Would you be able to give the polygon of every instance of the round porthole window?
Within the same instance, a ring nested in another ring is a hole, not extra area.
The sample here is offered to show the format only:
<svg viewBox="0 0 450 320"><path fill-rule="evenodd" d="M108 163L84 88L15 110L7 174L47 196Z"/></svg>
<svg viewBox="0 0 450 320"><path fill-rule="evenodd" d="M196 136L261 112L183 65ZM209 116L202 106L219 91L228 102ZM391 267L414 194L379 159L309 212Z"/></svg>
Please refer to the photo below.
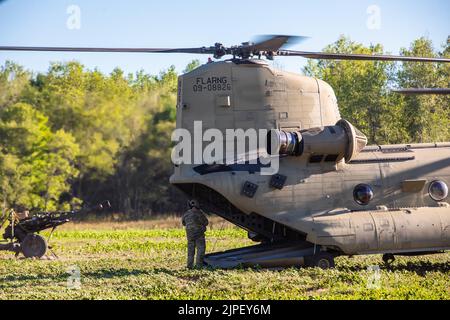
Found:
<svg viewBox="0 0 450 320"><path fill-rule="evenodd" d="M354 200L360 205L368 205L371 200L373 199L374 195L372 188L368 185L364 184L360 184L355 187L353 192Z"/></svg>
<svg viewBox="0 0 450 320"><path fill-rule="evenodd" d="M437 180L430 183L429 192L431 198L436 201L441 201L448 197L449 190L447 185L445 182Z"/></svg>

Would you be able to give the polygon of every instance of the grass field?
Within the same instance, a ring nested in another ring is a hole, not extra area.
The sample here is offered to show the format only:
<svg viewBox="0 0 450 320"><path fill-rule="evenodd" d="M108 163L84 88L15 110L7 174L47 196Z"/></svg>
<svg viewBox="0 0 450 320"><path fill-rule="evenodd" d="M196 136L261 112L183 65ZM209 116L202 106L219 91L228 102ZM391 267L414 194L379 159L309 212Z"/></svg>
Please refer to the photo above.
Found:
<svg viewBox="0 0 450 320"><path fill-rule="evenodd" d="M176 218L138 222L69 223L54 234L52 244L59 259L45 259L41 260L15 259L12 253L0 252L0 299L450 299L450 253L420 257L399 257L389 269L383 265L380 256L338 257L335 270L308 269L262 270L255 269L219 270L186 270L184 266L186 249L185 234ZM214 219L207 235L207 252L218 251L254 244L247 237L245 232ZM380 266L379 272L368 270L369 266ZM80 282L74 281L77 268L80 274Z"/></svg>

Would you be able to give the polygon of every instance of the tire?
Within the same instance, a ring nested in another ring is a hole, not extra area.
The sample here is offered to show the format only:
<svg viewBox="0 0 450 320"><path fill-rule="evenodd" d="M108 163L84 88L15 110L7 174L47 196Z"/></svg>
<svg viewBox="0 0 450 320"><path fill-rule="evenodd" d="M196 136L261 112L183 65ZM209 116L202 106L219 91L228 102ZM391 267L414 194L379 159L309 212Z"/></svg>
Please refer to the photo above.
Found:
<svg viewBox="0 0 450 320"><path fill-rule="evenodd" d="M383 262L388 265L389 265L393 262L395 261L395 256L392 254L384 254L382 257Z"/></svg>
<svg viewBox="0 0 450 320"><path fill-rule="evenodd" d="M21 243L21 250L25 257L28 258L41 258L46 253L47 249L47 242L45 238L39 235L35 234L28 234Z"/></svg>
<svg viewBox="0 0 450 320"><path fill-rule="evenodd" d="M335 267L334 257L335 256L327 252L320 252L315 255L305 258L307 266L310 267L317 267L323 269L330 269Z"/></svg>

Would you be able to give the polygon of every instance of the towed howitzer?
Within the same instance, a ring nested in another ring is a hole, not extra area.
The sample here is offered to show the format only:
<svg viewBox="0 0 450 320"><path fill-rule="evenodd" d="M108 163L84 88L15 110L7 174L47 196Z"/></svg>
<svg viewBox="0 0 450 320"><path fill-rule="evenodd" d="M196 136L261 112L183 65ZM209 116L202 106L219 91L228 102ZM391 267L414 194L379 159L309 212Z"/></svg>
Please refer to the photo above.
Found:
<svg viewBox="0 0 450 320"><path fill-rule="evenodd" d="M106 201L93 207L86 207L76 211L39 212L23 219L18 219L13 211L10 215L9 218L5 219L2 224L9 220L9 224L4 230L3 239L10 242L3 244L0 243L0 250L16 252L16 256L21 253L27 258L40 258L46 254L47 250L51 248L48 243L53 233L57 227L73 220L73 218L80 214L95 210L103 210L111 207L110 202ZM46 239L38 233L51 228L50 236Z"/></svg>

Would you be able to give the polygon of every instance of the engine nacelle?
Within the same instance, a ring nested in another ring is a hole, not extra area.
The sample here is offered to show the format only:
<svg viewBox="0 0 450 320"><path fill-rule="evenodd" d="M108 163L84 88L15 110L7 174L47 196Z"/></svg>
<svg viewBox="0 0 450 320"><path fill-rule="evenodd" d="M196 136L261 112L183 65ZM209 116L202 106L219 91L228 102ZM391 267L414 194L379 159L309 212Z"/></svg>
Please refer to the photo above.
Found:
<svg viewBox="0 0 450 320"><path fill-rule="evenodd" d="M367 144L367 137L347 121L342 119L337 122L336 125L309 129L304 131L296 131L292 132L280 130L271 130L268 135L267 140L267 150L270 155L301 156L306 155L310 156L315 155L321 155L327 157L328 161L339 162L344 158L347 163L351 161Z"/></svg>

